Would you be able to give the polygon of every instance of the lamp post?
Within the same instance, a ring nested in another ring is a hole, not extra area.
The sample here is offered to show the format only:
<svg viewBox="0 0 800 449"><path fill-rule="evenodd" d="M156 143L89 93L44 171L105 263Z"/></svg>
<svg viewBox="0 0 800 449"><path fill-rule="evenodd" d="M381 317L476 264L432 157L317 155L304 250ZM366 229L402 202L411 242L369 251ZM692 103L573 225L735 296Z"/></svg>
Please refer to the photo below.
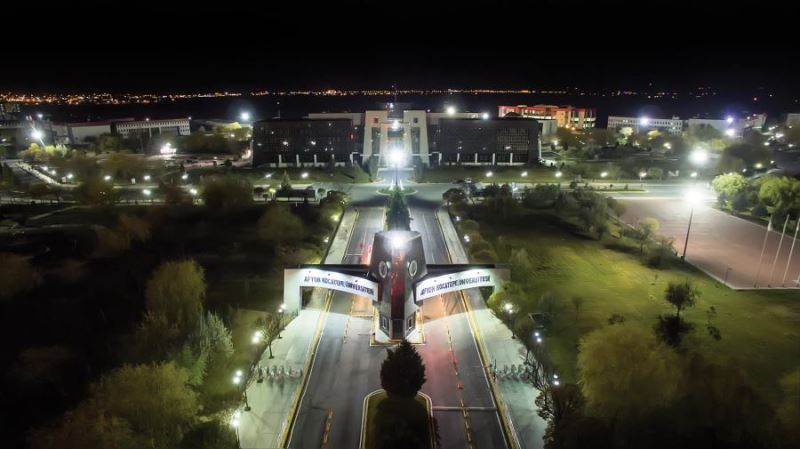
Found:
<svg viewBox="0 0 800 449"><path fill-rule="evenodd" d="M504 309L507 315L507 317L509 321L509 327L511 331L512 335L512 339L516 339L515 335L512 322L511 319L513 312L513 306L512 304L508 302L504 304Z"/></svg>
<svg viewBox="0 0 800 449"><path fill-rule="evenodd" d="M691 189L693 190L688 191L686 197L691 206L689 219L687 229L683 252L681 256L681 260L685 260L686 255L687 251L690 233L695 205L699 203L700 199L700 193L695 189Z"/></svg>
<svg viewBox="0 0 800 449"><path fill-rule="evenodd" d="M393 163L395 170L395 176L394 185L396 188L399 187L399 166L402 161L403 157L402 152L398 149L394 149L391 154L391 162Z"/></svg>
<svg viewBox="0 0 800 449"><path fill-rule="evenodd" d="M279 327L278 339L282 339L281 333L281 329L283 324L283 315L285 311L285 304L282 303L279 307L278 312L281 322L280 320L281 325Z"/></svg>
<svg viewBox="0 0 800 449"><path fill-rule="evenodd" d="M236 410L233 415L231 419L230 425L234 428L237 443L237 447L241 447L239 432L241 413L239 410Z"/></svg>
<svg viewBox="0 0 800 449"><path fill-rule="evenodd" d="M237 370L232 380L233 384L237 386L241 385L244 397L245 403L244 411L250 411L251 409L248 402L247 391L247 386L245 381L244 383L242 378L243 374L242 370Z"/></svg>

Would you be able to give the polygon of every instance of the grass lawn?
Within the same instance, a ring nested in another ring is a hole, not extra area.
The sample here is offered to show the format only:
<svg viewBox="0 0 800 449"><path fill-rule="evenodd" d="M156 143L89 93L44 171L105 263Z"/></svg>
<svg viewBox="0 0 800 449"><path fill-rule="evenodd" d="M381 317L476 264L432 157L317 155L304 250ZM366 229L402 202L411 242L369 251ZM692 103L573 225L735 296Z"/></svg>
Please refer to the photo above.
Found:
<svg viewBox="0 0 800 449"><path fill-rule="evenodd" d="M436 183L449 182L471 178L476 182L491 183L532 182L557 182L559 178L555 178L556 168L530 167L482 167L448 166L425 169L421 177L417 182L427 182ZM491 178L486 176L487 172L492 172ZM527 171L527 176L521 175Z"/></svg>
<svg viewBox="0 0 800 449"><path fill-rule="evenodd" d="M395 435L399 435L404 432L396 428L403 422L407 423L408 427L417 435L420 441L429 443L425 446L431 447L430 422L430 411L426 400L419 393L414 399L396 398L389 398L385 391L381 392L369 397L367 401L365 445L365 449L376 449L380 448L379 440L380 436L390 432Z"/></svg>
<svg viewBox="0 0 800 449"><path fill-rule="evenodd" d="M223 167L209 168L202 168L190 171L195 176L228 173L246 177L255 185L280 185L284 172L289 175L291 184L307 184L320 182L335 183L369 183L369 176L358 166L353 167L337 167L332 174L325 168L251 168L227 168ZM301 177L303 173L309 174L306 178Z"/></svg>
<svg viewBox="0 0 800 449"><path fill-rule="evenodd" d="M628 322L637 322L651 328L659 314L673 312L664 299L664 291L670 281L690 280L699 288L701 295L694 307L685 312L686 319L695 325L695 330L686 340L687 344L719 363L736 362L753 384L771 398L776 399L779 378L800 364L800 294L797 290L749 291L735 291L727 288L687 264L670 269L653 269L643 265L637 255L608 247L620 246L617 238L609 237L603 243L577 234L548 214L538 212L518 221L528 226L494 226L481 223L481 234L493 241L501 234L511 248L525 248L535 268L525 284L529 294L521 312L526 313L534 310L535 302L545 293L553 294L558 305L553 327L545 338L547 351L558 372L569 381L577 380L576 359L580 337L604 325L612 314L622 314ZM713 305L717 313L712 323L720 329L723 339L716 341L706 335L706 311ZM572 297L582 297L584 301L577 314L572 303Z"/></svg>

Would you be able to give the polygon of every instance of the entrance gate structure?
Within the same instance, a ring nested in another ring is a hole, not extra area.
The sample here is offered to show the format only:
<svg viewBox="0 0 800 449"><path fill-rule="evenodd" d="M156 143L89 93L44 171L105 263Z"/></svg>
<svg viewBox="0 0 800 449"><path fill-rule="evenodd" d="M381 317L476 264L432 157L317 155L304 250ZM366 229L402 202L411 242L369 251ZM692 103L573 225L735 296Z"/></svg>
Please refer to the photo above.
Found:
<svg viewBox="0 0 800 449"><path fill-rule="evenodd" d="M371 258L369 265L308 264L284 270L284 305L287 312L298 312L302 307L301 287L313 287L326 288L369 298L379 314L374 330L377 340L401 340L416 331L417 312L423 300L443 294L478 287L500 287L509 277L509 269L498 268L493 264L425 264L422 239L418 231L381 231L375 234Z"/></svg>

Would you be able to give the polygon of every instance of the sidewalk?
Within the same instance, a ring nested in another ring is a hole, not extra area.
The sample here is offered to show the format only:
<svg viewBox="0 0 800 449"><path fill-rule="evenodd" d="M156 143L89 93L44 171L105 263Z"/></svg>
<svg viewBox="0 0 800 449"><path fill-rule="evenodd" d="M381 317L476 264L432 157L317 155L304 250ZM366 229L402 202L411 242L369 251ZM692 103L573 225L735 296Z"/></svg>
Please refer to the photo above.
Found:
<svg viewBox="0 0 800 449"><path fill-rule="evenodd" d="M251 411L242 410L238 429L241 449L266 449L279 448L288 431L290 420L299 401L302 390L302 382L312 358L314 349L325 320L328 297L328 290L315 289L309 304L289 323L279 339L272 343L273 360L269 358L269 350L264 351L259 364L265 372L262 384L257 382L257 374L252 375L247 388L247 395ZM347 210L331 243L325 263L340 263L345 253L348 241L358 214L352 210ZM270 367L282 368L286 373L290 370L302 373L296 377L283 376L274 380L265 374Z"/></svg>
<svg viewBox="0 0 800 449"><path fill-rule="evenodd" d="M512 339L510 330L488 309L478 289L469 289L464 292L477 342L486 362L498 367L524 364L526 348L516 339ZM504 410L515 439L513 446L527 449L534 448L538 449L543 447L543 437L547 422L538 416L534 402L540 392L529 383L523 381L510 379L499 379L493 382L499 395L499 407ZM445 242L454 264L470 263L447 211L440 208L437 213Z"/></svg>

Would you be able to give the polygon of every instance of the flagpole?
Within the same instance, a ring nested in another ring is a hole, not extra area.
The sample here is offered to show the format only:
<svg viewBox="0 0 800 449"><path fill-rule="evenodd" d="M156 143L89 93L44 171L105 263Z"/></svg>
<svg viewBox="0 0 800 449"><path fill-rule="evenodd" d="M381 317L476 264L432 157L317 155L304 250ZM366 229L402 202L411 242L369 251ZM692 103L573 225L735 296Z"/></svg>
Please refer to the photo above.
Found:
<svg viewBox="0 0 800 449"><path fill-rule="evenodd" d="M792 243L787 261L786 268L783 277L781 287L785 286L785 280L787 276L791 262L792 257L798 235L798 231L800 231L800 215L798 215L796 221L796 229L794 234L794 238Z"/></svg>
<svg viewBox="0 0 800 449"><path fill-rule="evenodd" d="M780 239L779 241L779 245L776 252L773 262L768 281L768 287L771 287L771 283L774 272L780 252L785 233L789 220L789 215L787 214Z"/></svg>
<svg viewBox="0 0 800 449"><path fill-rule="evenodd" d="M772 219L771 215L768 222L768 226L766 231L761 253L759 260L758 268L753 287L757 287L758 277L759 279L763 258L768 238L771 229Z"/></svg>

